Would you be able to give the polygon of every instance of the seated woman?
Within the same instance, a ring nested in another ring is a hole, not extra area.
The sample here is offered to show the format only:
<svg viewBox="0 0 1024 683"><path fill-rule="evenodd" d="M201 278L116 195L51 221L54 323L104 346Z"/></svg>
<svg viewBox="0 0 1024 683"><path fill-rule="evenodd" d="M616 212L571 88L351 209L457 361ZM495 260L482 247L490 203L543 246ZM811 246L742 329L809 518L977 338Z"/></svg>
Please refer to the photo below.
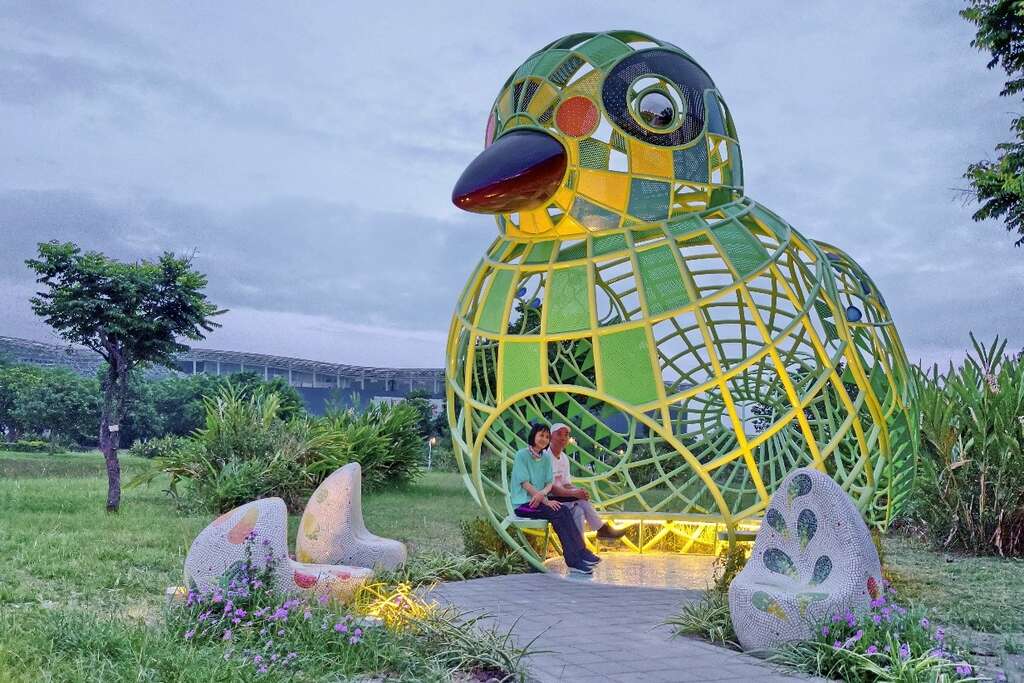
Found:
<svg viewBox="0 0 1024 683"><path fill-rule="evenodd" d="M524 518L543 519L551 523L561 543L566 564L572 573L592 574L592 566L600 560L585 547L582 535L576 525L571 510L557 501L548 499L547 495L551 490L553 483L551 455L546 449L550 441L550 432L547 426L537 424L532 427L527 441L528 445L516 453L511 474L509 494L516 515Z"/></svg>

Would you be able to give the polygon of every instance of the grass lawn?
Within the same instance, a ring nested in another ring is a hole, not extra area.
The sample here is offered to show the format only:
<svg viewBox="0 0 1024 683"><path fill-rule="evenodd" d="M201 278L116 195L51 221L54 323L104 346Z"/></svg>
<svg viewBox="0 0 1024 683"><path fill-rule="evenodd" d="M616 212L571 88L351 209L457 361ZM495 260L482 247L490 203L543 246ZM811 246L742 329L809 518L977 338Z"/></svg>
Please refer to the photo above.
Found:
<svg viewBox="0 0 1024 683"><path fill-rule="evenodd" d="M184 558L192 539L214 516L181 514L159 484L124 491L120 514L104 512L106 481L102 457L97 453L55 455L0 453L0 621L0 681L79 680L212 680L204 653L184 653L179 642L168 639L159 627L165 587L181 584ZM462 551L460 522L478 515L476 507L457 474L433 472L406 489L364 494L364 515L369 530L407 542L412 552L435 549ZM125 481L149 464L145 461L122 457ZM290 544L299 518L292 516Z"/></svg>
<svg viewBox="0 0 1024 683"><path fill-rule="evenodd" d="M927 608L935 621L950 626L949 630L966 643L991 667L1005 670L1011 680L1024 680L1024 560L993 557L976 557L937 553L921 541L911 538L894 536L884 539L885 563L899 595L904 599Z"/></svg>
<svg viewBox="0 0 1024 683"><path fill-rule="evenodd" d="M163 591L167 586L180 584L185 554L192 540L214 515L180 513L159 484L125 491L120 514L107 514L103 509L106 487L102 457L97 453L59 455L0 453L0 681L79 680L86 681L247 680L224 668L216 649L185 648L162 628ZM936 621L950 626L994 667L1024 679L1024 561L942 555L911 538L891 537L884 540L886 564L903 599L928 608ZM463 551L459 523L479 513L457 474L432 472L405 489L364 493L364 517L372 532L406 541L412 553L434 550ZM149 465L146 461L124 457L122 461L126 480ZM290 543L299 520L292 515Z"/></svg>

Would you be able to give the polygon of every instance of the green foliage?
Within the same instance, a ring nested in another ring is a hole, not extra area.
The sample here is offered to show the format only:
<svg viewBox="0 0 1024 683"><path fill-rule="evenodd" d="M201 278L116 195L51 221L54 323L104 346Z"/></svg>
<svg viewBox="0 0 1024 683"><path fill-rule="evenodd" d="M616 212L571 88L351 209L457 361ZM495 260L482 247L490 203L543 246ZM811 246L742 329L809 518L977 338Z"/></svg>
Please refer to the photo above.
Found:
<svg viewBox="0 0 1024 683"><path fill-rule="evenodd" d="M929 374L918 372L919 403L922 413L922 451L913 513L923 522L933 542L943 547L983 554L996 553L1006 556L1024 556L1024 363L1020 357L1010 359L1004 355L1006 343L997 339L988 347L980 345L971 335L974 350L960 367L952 367L942 376L935 366Z"/></svg>
<svg viewBox="0 0 1024 683"><path fill-rule="evenodd" d="M484 518L477 517L471 520L466 520L460 523L460 527L465 551L469 555L489 555L506 556L515 554L513 550L509 548L490 523Z"/></svg>
<svg viewBox="0 0 1024 683"><path fill-rule="evenodd" d="M1024 246L1024 117L1016 117L1009 126L1017 139L996 146L997 158L971 164L964 175L969 182L976 199L982 205L972 217L977 221L993 218L1004 219L1008 231L1019 233L1022 237L1015 242L1016 246ZM962 17L977 26L977 33L971 44L979 50L990 53L989 70L999 65L1009 77L1000 96L1015 96L1024 91L1024 14L1019 3L1014 0L970 0L968 7L960 11Z"/></svg>
<svg viewBox="0 0 1024 683"><path fill-rule="evenodd" d="M313 422L313 429L316 433L333 435L337 440L337 447L323 454L323 456L308 464L308 471L319 481L348 462L358 462L362 465L364 486L372 489L384 484L401 485L413 480L421 473L422 443L419 432L420 413L413 407L403 402L393 405L375 402L360 414L353 409L332 411L322 418Z"/></svg>
<svg viewBox="0 0 1024 683"><path fill-rule="evenodd" d="M394 585L407 584L416 587L429 585L445 581L459 581L485 577L528 572L531 567L517 554L486 552L473 553L467 549L466 555L433 551L413 556L409 561L394 570L379 572L375 575L375 580Z"/></svg>
<svg viewBox="0 0 1024 683"><path fill-rule="evenodd" d="M202 293L207 283L205 276L192 269L190 260L165 253L155 262L121 263L97 252L84 253L73 243L48 242L38 244L38 258L26 260L26 264L45 288L30 300L34 312L69 342L80 344L98 353L107 362L107 371L101 380L103 395L99 425L99 444L107 460L108 481L107 510L115 511L120 505L120 469L117 458L121 432L116 428L125 420L130 402L130 379L132 370L141 363L155 363L172 367L174 355L188 349L178 338L197 340L219 325L210 319L221 312Z"/></svg>
<svg viewBox="0 0 1024 683"><path fill-rule="evenodd" d="M421 443L416 430L418 415L411 406L375 404L359 415L353 411L335 412L323 418L283 418L281 394L269 385L236 386L228 381L215 395L204 398L204 424L191 438L159 445L168 447L154 459L152 470L132 480L131 486L152 481L161 473L170 476L169 490L185 505L225 511L252 499L270 496L282 497L291 509L299 509L319 482L340 467L354 461L362 464L364 486L369 489L409 483L418 475Z"/></svg>
<svg viewBox="0 0 1024 683"><path fill-rule="evenodd" d="M831 615L826 621L816 624L811 639L784 646L769 658L773 661L827 678L860 683L880 681L933 681L976 680L974 666L963 651L943 629L932 624L921 609L907 609L894 601L894 592L890 587L886 594L871 603L871 609L861 614L848 612Z"/></svg>
<svg viewBox="0 0 1024 683"><path fill-rule="evenodd" d="M8 451L26 453L39 453L48 451L51 447L51 442L40 439L25 439L11 443L3 444L3 449Z"/></svg>
<svg viewBox="0 0 1024 683"><path fill-rule="evenodd" d="M13 386L13 404L8 413L10 422L16 432L28 432L40 434L49 431L52 441L63 441L81 444L95 443L95 433L99 414L98 405L98 383L82 378L67 370L61 369L39 368L32 372L26 372L16 366L6 373L16 382Z"/></svg>
<svg viewBox="0 0 1024 683"><path fill-rule="evenodd" d="M183 448L187 447L188 439L174 435L169 435L146 440L148 441L136 441L128 451L128 455L149 460L156 458L165 458L173 456L173 454Z"/></svg>
<svg viewBox="0 0 1024 683"><path fill-rule="evenodd" d="M684 604L679 614L669 618L664 623L672 627L674 635L691 636L702 638L714 643L739 650L731 620L726 592L708 589L697 602Z"/></svg>
<svg viewBox="0 0 1024 683"><path fill-rule="evenodd" d="M97 352L113 365L126 363L129 368L140 362L151 362L173 367L174 355L189 349L178 341L178 336L198 340L218 325L209 318L221 312L201 293L207 284L206 277L192 269L190 260L165 253L155 262L120 263L98 252L83 252L73 243L39 243L39 257L25 262L47 289L31 299L33 311L68 341L85 346Z"/></svg>

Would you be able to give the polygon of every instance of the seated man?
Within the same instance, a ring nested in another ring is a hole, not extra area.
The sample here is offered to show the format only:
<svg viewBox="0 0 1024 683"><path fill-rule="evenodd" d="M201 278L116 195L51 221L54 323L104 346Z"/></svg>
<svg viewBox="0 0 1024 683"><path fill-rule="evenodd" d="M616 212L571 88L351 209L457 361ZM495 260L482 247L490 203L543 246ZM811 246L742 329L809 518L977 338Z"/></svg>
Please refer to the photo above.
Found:
<svg viewBox="0 0 1024 683"><path fill-rule="evenodd" d="M619 538L625 534L625 530L616 529L608 523L603 522L597 512L589 501L589 495L586 490L572 485L568 456L563 452L571 436L569 426L563 423L555 423L550 427L551 437L549 449L552 456L553 484L551 491L553 497L571 508L574 514L579 510L592 530L596 530L598 538L610 540ZM577 516L577 523L583 532L583 520Z"/></svg>

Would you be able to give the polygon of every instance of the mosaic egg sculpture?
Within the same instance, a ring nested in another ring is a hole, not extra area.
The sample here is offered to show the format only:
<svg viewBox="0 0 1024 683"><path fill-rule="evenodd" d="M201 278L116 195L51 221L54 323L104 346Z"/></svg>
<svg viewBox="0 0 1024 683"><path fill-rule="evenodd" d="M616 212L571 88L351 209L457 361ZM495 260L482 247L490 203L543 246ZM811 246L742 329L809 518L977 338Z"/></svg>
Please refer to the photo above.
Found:
<svg viewBox="0 0 1024 683"><path fill-rule="evenodd" d="M361 505L361 465L354 461L338 469L323 481L311 497L300 522L296 540L296 558L302 562L351 565L359 567L393 569L406 561L407 552L404 544L396 540L379 537L368 531L363 520Z"/></svg>
<svg viewBox="0 0 1024 683"><path fill-rule="evenodd" d="M673 45L633 31L567 35L530 56L506 81L488 115L484 151L467 167L452 193L457 207L496 216L499 232L461 293L450 329L446 370L449 418L456 456L468 487L499 533L538 567L542 564L507 505L510 459L535 421L571 423L576 441L570 452L574 481L588 489L595 507L612 518L658 522L673 533L692 526L723 529L730 541L745 523L756 524L784 476L806 464L834 476L872 525L884 526L905 500L914 472L917 425L907 359L881 293L862 269L840 249L806 238L778 215L746 196L737 127L716 85L691 56Z"/></svg>
<svg viewBox="0 0 1024 683"><path fill-rule="evenodd" d="M880 561L869 531L854 503L832 479L812 468L800 468L787 477L773 496L765 514L748 562L729 586L729 604L733 625L739 641L745 650L760 650L774 647L784 642L810 638L813 625L834 615L866 610L872 600L881 596L883 588Z"/></svg>
<svg viewBox="0 0 1024 683"><path fill-rule="evenodd" d="M350 600L356 589L372 575L372 569L351 566L295 562L288 557L287 529L287 507L281 498L266 498L245 504L223 514L203 530L191 544L185 562L185 581L188 589L205 593L229 589L231 582L240 580L246 566L248 552L253 570L263 570L267 565L267 554L274 559L271 589L277 595L306 595L319 598L323 596L343 602Z"/></svg>

